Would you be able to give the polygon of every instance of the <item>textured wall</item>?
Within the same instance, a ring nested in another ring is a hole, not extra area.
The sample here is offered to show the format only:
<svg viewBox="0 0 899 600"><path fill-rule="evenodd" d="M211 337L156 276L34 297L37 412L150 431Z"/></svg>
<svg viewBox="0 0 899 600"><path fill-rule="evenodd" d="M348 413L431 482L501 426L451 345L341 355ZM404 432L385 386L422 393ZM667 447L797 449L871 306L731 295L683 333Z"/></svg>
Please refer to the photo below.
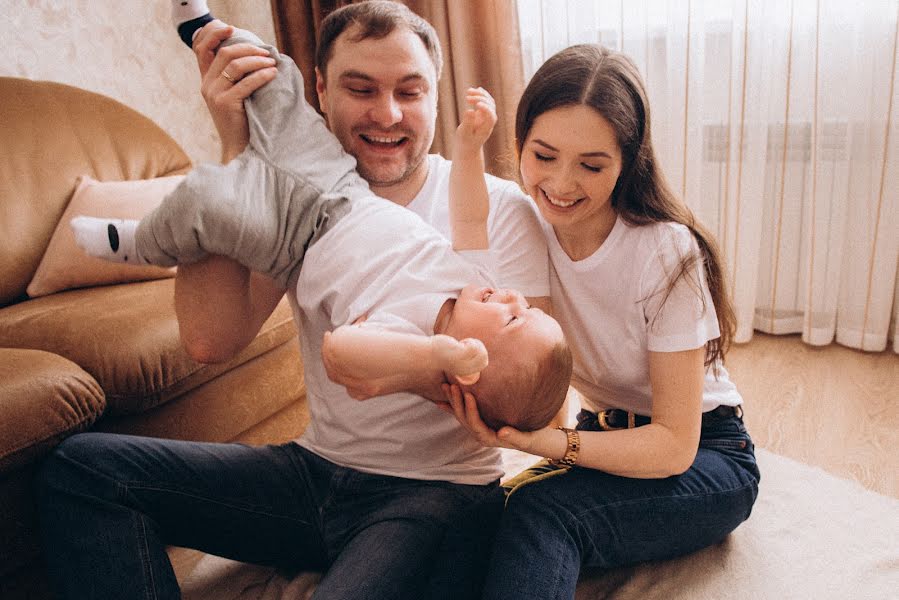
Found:
<svg viewBox="0 0 899 600"><path fill-rule="evenodd" d="M90 0L0 0L0 36L7 51L0 65L0 75L61 82L111 96L150 117L178 141L195 162L217 161L219 156L218 138L199 92L199 76L192 53L180 42L171 23L169 2L164 0L114 2ZM274 37L269 0L213 0L209 2L212 13L231 23L256 31L266 41L273 43Z"/></svg>

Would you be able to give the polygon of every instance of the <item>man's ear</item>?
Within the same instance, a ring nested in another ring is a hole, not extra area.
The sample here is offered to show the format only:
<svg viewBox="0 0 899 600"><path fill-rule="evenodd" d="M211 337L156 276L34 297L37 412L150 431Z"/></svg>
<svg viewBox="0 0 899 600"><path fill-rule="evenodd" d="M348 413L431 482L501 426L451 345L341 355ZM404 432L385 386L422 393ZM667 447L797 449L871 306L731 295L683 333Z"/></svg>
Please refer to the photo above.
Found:
<svg viewBox="0 0 899 600"><path fill-rule="evenodd" d="M320 109L322 113L327 113L326 92L325 78L319 68L315 66L315 87Z"/></svg>

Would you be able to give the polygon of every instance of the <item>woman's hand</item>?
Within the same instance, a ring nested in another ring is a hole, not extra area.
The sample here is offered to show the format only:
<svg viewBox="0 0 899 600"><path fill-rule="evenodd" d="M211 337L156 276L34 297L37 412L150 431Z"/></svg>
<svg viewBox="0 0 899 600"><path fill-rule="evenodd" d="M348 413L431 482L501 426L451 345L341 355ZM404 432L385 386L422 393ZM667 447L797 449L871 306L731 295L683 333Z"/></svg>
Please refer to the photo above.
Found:
<svg viewBox="0 0 899 600"><path fill-rule="evenodd" d="M446 398L446 404L437 404L441 409L454 415L459 422L472 434L482 446L499 447L517 450L543 457L560 458L564 455L567 448L567 437L565 433L554 428L545 428L531 432L522 432L510 426L506 426L495 432L485 424L479 415L476 398L469 392L462 392L458 385L443 384L443 391Z"/></svg>
<svg viewBox="0 0 899 600"><path fill-rule="evenodd" d="M255 91L273 79L277 73L275 61L265 49L246 43L236 44L219 49L221 43L233 34L233 28L219 20L213 20L198 31L193 43L193 47L202 79L201 92L220 137L222 145L222 162L228 162L245 148L249 140L249 129L243 101Z"/></svg>

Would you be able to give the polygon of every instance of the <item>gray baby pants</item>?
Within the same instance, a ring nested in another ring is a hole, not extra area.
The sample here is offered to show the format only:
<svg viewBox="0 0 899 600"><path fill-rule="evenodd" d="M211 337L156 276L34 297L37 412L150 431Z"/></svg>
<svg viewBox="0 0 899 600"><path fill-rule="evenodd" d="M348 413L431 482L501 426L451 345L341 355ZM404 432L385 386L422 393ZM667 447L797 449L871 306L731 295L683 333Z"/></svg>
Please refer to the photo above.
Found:
<svg viewBox="0 0 899 600"><path fill-rule="evenodd" d="M349 212L351 198L370 194L367 183L357 173L355 159L345 152L322 118L304 99L302 75L293 61L249 32L237 30L222 46L246 41L266 48L277 61L278 76L245 101L250 137L247 149L226 165L205 164L191 171L180 185L153 211L142 219L136 231L137 253L151 264L166 266L197 261L211 254L224 255L255 271L268 275L284 286L299 272L306 249Z"/></svg>

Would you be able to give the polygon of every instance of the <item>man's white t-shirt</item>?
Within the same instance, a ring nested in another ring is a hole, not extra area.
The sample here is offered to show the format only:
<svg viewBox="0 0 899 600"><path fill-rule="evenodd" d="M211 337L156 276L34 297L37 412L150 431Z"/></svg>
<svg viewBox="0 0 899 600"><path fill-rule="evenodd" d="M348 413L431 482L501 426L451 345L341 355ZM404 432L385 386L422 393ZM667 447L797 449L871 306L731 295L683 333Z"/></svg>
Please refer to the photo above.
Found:
<svg viewBox="0 0 899 600"><path fill-rule="evenodd" d="M307 250L296 284L288 293L300 333L311 421L298 441L302 446L334 463L362 471L423 480L442 480L468 484L487 484L502 475L498 450L481 446L453 417L441 411L430 401L414 394L400 393L360 401L350 398L345 388L329 381L320 356L323 334L366 315L366 325L426 336L434 335L433 324L442 305L468 284L495 286L490 274L477 262L454 251L448 239L422 221L419 216L384 199L372 196L353 200L351 210Z"/></svg>
<svg viewBox="0 0 899 600"><path fill-rule="evenodd" d="M525 297L540 297L549 296L549 284L547 247L536 209L528 196L521 191L516 183L487 174L486 179L490 202L488 221L488 236L492 259L495 263L495 278L498 286L519 290ZM451 239L449 212L449 179L452 162L439 155L433 154L428 156L429 166L428 177L420 192L406 207L431 225L447 238Z"/></svg>
<svg viewBox="0 0 899 600"><path fill-rule="evenodd" d="M683 257L699 252L697 243L687 227L674 223L659 223L634 227L618 218L609 236L590 257L573 262L561 247L550 225L544 223L550 256L552 300L555 315L562 326L574 355L572 385L580 394L587 408L594 411L609 408L618 408L649 416L652 410L648 352L671 352L698 348L719 336L719 328L701 260L667 293L668 285ZM722 404L734 406L743 402L723 366L719 365L717 380L710 367L706 372L703 397L703 412Z"/></svg>
<svg viewBox="0 0 899 600"><path fill-rule="evenodd" d="M302 309L293 290L288 293L300 331L302 354L318 358L305 361L307 387L312 418L299 443L332 462L362 471L425 480L441 480L469 484L485 484L498 478L502 472L498 450L479 446L454 418L436 408L429 400L405 392L363 401L351 400L344 388L329 381L319 358L323 333L369 312L363 308L369 303L383 302L377 315L369 314L368 324L381 324L412 333L433 334L433 320L444 300L475 280L458 281L452 293L437 294L424 302L417 293L425 283L430 291L433 280L446 274L408 271L405 283L390 283L391 300L380 300L346 289L338 274L345 273L355 280L354 266L348 262L338 265L322 262L317 275L300 276L299 296L306 306ZM549 270L546 243L534 205L515 183L486 175L490 204L488 221L489 261L481 260L481 265L492 265L492 283L486 284L516 289L529 297L549 296ZM417 227L406 219L411 212L441 234L448 247L451 236L448 205L451 162L438 155L429 155L429 174L419 194L400 212L382 213L388 220L377 225L372 220L367 227L402 234ZM356 241L360 261L379 260L382 254L402 248L404 237L381 239L379 247L364 247ZM408 305L389 305L414 296L420 299L418 318ZM305 287L321 275L325 286L315 293ZM316 258L315 244L305 260L331 261L333 257ZM371 290L389 288L360 282ZM318 303L330 310L330 322ZM401 324L399 314L409 321Z"/></svg>

